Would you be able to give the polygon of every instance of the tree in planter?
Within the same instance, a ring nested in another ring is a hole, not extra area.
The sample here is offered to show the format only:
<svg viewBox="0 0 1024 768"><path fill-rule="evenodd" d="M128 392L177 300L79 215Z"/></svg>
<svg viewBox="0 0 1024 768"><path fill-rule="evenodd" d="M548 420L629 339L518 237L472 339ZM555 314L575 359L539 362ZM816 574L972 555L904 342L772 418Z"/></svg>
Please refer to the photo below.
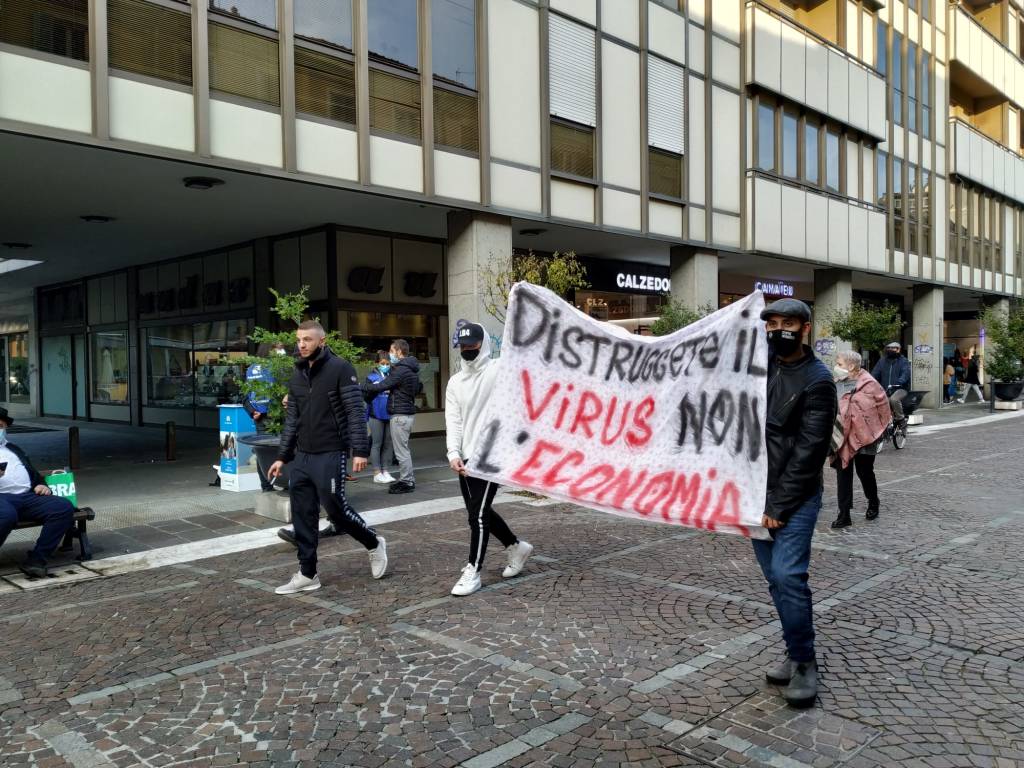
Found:
<svg viewBox="0 0 1024 768"><path fill-rule="evenodd" d="M1024 307L1018 306L1006 312L997 307L988 307L982 314L980 319L985 331L986 352L985 357L985 371L992 379L1004 383L1024 381Z"/></svg>
<svg viewBox="0 0 1024 768"><path fill-rule="evenodd" d="M586 279L586 268L578 259L573 251L562 253L556 252L549 256L538 255L530 251L526 254L513 254L503 263L494 268L485 268L480 272L484 297L484 307L488 314L503 325L505 321L509 295L516 282L527 282L547 288L564 299L572 290L588 288L589 284Z"/></svg>
<svg viewBox="0 0 1024 768"><path fill-rule="evenodd" d="M824 325L830 334L851 343L856 351L877 355L889 342L900 339L901 328L904 324L900 316L900 307L886 302L880 307L856 301L847 308L833 311L823 319Z"/></svg>
<svg viewBox="0 0 1024 768"><path fill-rule="evenodd" d="M709 305L703 305L694 310L680 302L670 301L664 305L658 318L650 327L651 335L656 336L663 336L668 335L701 319L714 311L713 307Z"/></svg>
<svg viewBox="0 0 1024 768"><path fill-rule="evenodd" d="M265 357L249 356L244 361L247 366L258 364L270 370L272 381L246 380L241 387L243 396L247 398L251 393L255 399L266 399L268 403L268 412L262 423L268 433L276 435L282 431L285 418L285 410L282 402L288 391L288 383L293 373L295 360L292 354ZM269 289L276 301L272 310L281 320L294 326L289 330L275 332L261 327L256 327L249 338L259 347L270 347L279 343L294 352L297 344L297 327L307 316L308 302L308 286L303 286L298 293L281 294L273 288ZM345 339L335 330L326 335L326 346L336 355L355 364L365 351Z"/></svg>

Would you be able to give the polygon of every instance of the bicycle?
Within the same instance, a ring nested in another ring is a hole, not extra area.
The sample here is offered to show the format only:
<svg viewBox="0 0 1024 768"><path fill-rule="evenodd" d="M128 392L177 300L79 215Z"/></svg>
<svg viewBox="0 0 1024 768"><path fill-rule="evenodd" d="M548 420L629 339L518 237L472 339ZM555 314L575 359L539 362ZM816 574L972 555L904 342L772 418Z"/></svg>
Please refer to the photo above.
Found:
<svg viewBox="0 0 1024 768"><path fill-rule="evenodd" d="M899 450L905 447L908 435L907 428L907 419L905 418L899 422L893 421L889 423L883 436L883 443L887 441L891 441L895 449Z"/></svg>

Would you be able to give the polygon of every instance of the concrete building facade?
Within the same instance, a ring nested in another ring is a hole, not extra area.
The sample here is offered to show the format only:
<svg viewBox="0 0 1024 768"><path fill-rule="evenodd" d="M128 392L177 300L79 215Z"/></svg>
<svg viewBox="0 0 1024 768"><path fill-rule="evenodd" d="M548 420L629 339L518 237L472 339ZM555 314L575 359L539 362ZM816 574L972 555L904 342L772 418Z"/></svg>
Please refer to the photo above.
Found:
<svg viewBox="0 0 1024 768"><path fill-rule="evenodd" d="M926 0L424 0L12 0L0 6L0 146L9 198L0 211L0 325L5 383L0 400L17 413L211 427L215 403L231 395L252 325L271 323L269 290L309 286L312 306L325 323L371 351L395 335L409 337L426 370L420 431L442 428L443 387L452 365L448 340L454 320L467 316L500 331L484 310L480 276L518 249L573 250L594 264L592 286L575 301L588 314L642 332L665 298L663 285L688 306L720 306L757 288L814 302L816 349L827 359L841 348L822 318L855 300L899 305L917 387L938 401L943 358L955 347L983 352L980 306L1024 295L1023 10L1017 0L951 3Z"/></svg>

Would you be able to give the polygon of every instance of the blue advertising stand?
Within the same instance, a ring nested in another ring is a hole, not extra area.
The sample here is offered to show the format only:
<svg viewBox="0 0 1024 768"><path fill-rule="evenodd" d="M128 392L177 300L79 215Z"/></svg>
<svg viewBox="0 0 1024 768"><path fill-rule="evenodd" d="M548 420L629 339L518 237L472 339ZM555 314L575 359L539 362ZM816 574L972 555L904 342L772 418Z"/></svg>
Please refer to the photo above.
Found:
<svg viewBox="0 0 1024 768"><path fill-rule="evenodd" d="M239 437L256 433L256 425L242 405L228 404L219 406L220 466L221 489L235 492L257 490L261 487L255 457L251 447L241 442Z"/></svg>

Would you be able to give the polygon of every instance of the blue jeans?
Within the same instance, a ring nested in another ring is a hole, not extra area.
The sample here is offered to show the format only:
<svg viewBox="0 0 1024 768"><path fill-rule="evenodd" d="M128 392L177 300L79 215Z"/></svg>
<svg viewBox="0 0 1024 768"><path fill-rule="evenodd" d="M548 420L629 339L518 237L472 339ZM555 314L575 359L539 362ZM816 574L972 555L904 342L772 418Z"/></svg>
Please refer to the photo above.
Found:
<svg viewBox="0 0 1024 768"><path fill-rule="evenodd" d="M820 491L793 514L782 528L770 531L771 540L754 540L753 545L756 557L769 586L770 593L779 616L789 658L797 663L815 660L812 596L808 583L808 570L811 552L811 542L822 501L822 495Z"/></svg>
<svg viewBox="0 0 1024 768"><path fill-rule="evenodd" d="M29 559L38 562L44 562L56 550L64 535L73 524L74 508L67 499L54 496L40 496L29 490L28 492L14 494L0 493L0 546L4 543L10 533L19 521L42 523L42 529L33 550L29 552Z"/></svg>

